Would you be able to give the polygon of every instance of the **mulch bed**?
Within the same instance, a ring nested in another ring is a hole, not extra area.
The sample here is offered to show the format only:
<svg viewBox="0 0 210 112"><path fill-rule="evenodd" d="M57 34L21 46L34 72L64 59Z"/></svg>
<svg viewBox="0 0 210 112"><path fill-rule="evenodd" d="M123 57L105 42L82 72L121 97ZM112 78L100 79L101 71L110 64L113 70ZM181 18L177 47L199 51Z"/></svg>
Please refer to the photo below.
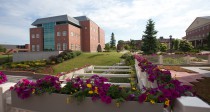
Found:
<svg viewBox="0 0 210 112"><path fill-rule="evenodd" d="M193 92L194 92L196 96L200 97L202 100L206 102L210 105L210 89L209 91L210 87L210 77L205 77L202 79L198 79L197 78L198 82L190 82L195 86L191 87L193 88Z"/></svg>
<svg viewBox="0 0 210 112"><path fill-rule="evenodd" d="M158 65L158 66L160 69L173 70L177 72L183 72L194 73L198 73L196 72L182 68L179 66L170 66Z"/></svg>

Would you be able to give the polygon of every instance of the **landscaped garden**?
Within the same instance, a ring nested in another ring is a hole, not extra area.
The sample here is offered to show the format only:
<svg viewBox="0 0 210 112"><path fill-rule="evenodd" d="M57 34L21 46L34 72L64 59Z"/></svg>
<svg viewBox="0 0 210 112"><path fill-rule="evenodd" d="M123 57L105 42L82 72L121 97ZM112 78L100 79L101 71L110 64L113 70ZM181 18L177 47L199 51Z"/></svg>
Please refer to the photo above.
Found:
<svg viewBox="0 0 210 112"><path fill-rule="evenodd" d="M112 65L120 62L121 53L114 52L110 52L92 53L84 53L77 51L71 52L73 51L66 51L56 56L52 56L47 60L28 61L22 62L12 62L4 64L2 68L3 70L16 71L28 71L40 73L51 74L56 74L62 72L68 72L75 69L76 68L80 68L86 65ZM2 56L1 60L6 60L7 58L8 57Z"/></svg>
<svg viewBox="0 0 210 112"><path fill-rule="evenodd" d="M66 72L74 69L75 68L79 68L84 66L85 65L104 65L108 66L113 65L120 62L121 59L119 58L123 55L121 53L113 52L102 52L100 53L83 53L79 56L75 58L53 66L54 74L56 74L62 72Z"/></svg>
<svg viewBox="0 0 210 112"><path fill-rule="evenodd" d="M148 61L144 58L136 55L135 57L139 63L138 65L142 70L142 72L147 72L147 80L152 83L156 82L158 87L150 88L145 88L139 89L134 86L130 88L124 88L114 85L103 83L109 80L105 78L95 75L94 75L88 79L82 79L78 77L71 79L67 79L67 84L63 87L61 87L60 83L58 78L53 76L47 76L34 82L24 79L17 83L12 89L17 93L18 97L22 99L26 99L30 97L34 97L34 95L38 95L37 98L46 93L66 94L71 96L66 96L66 103L70 103L72 100L72 98L76 98L79 101L83 101L87 97L91 97L92 100L95 101L99 100L107 104L112 103L112 99L116 103L116 107L119 107L121 103L125 102L133 101L137 101L140 103L146 102L150 102L151 104L155 105L156 103L164 105L166 107L173 105L174 100L182 95L187 95L191 87L183 85L176 79L172 79L169 71L165 70L161 70L155 65Z"/></svg>

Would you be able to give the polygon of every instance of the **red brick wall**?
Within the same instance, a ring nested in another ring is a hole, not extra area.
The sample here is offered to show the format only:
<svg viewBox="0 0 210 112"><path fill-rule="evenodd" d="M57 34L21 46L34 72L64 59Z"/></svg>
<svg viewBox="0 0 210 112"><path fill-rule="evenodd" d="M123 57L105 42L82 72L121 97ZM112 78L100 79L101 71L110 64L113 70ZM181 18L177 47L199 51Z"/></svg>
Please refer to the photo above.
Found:
<svg viewBox="0 0 210 112"><path fill-rule="evenodd" d="M99 40L98 35L99 37L98 25L91 21L90 22L90 52L97 52L97 48L99 44L99 41L98 38Z"/></svg>
<svg viewBox="0 0 210 112"><path fill-rule="evenodd" d="M81 30L81 37L82 51L86 52L90 52L90 22L88 21L81 21L80 23L82 27Z"/></svg>
<svg viewBox="0 0 210 112"><path fill-rule="evenodd" d="M55 28L55 50L57 50L57 44L60 43L60 50L63 50L63 43L66 43L67 45L67 49L77 50L81 50L85 52L97 52L97 48L99 44L101 45L102 49L102 51L105 46L105 36L104 32L97 24L90 20L86 21L80 21L80 23L82 27L80 28L74 26L69 24L56 25ZM40 45L40 51L43 51L43 28L31 28L30 31L30 48L32 52L32 45ZM33 38L32 40L32 34L38 34L40 35L39 38ZM66 36L63 36L63 31L66 31ZM60 36L57 36L57 32L60 32ZM73 36L72 34L73 31Z"/></svg>
<svg viewBox="0 0 210 112"><path fill-rule="evenodd" d="M44 32L43 34L43 28L30 28L30 51L32 51L32 45L36 45L34 46L39 45L40 47L40 51L43 51L43 39L44 35L43 37ZM39 34L39 38L36 38L36 34ZM32 38L33 33L35 36L35 38ZM36 47L35 46L35 51L37 51Z"/></svg>
<svg viewBox="0 0 210 112"><path fill-rule="evenodd" d="M103 52L104 51L105 45L105 33L103 29L99 28L100 30L100 35L99 33L100 37L100 44L102 48Z"/></svg>
<svg viewBox="0 0 210 112"><path fill-rule="evenodd" d="M63 24L65 25L56 25L55 28L55 33L54 31L55 35L54 33L55 37L55 50L57 50L57 44L60 43L60 50L63 50L63 43L66 43L67 44L67 48L69 48L69 42L68 44L69 40L68 35L69 37L68 28L68 24ZM63 31L66 31L66 36L63 36ZM57 36L57 32L60 32L60 36Z"/></svg>
<svg viewBox="0 0 210 112"><path fill-rule="evenodd" d="M25 44L25 49L28 49L28 52L30 52L30 44Z"/></svg>
<svg viewBox="0 0 210 112"><path fill-rule="evenodd" d="M205 25L202 27L200 27L196 29L186 32L186 38L192 40L190 39L203 38L203 34L204 34L206 38L208 32L209 34L210 31L210 23L209 25ZM202 37L197 37L200 35ZM195 35L196 37L197 38L194 37Z"/></svg>
<svg viewBox="0 0 210 112"><path fill-rule="evenodd" d="M68 29L69 41L69 49L76 50L81 50L81 29L72 25L68 25ZM72 34L73 32L73 36Z"/></svg>

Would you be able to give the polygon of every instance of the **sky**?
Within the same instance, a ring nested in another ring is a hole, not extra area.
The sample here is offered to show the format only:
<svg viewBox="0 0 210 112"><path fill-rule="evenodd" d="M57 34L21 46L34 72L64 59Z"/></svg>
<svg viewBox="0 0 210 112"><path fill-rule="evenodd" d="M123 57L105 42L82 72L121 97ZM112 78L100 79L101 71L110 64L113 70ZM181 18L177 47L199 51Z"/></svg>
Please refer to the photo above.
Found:
<svg viewBox="0 0 210 112"><path fill-rule="evenodd" d="M143 32L147 23L148 19L152 19L155 23L155 29L158 31L157 36L158 39L161 36L168 39L170 34L174 38L181 38L185 35L185 31L188 27L195 19L196 17L205 16L210 16L210 0L0 0L0 44L24 44L29 43L29 28L34 27L30 25L38 18L48 17L67 14L72 17L84 15L88 16L92 20L105 30L105 37L106 43L110 41L112 31L115 35L115 40L128 40L132 39L137 40L141 39Z"/></svg>

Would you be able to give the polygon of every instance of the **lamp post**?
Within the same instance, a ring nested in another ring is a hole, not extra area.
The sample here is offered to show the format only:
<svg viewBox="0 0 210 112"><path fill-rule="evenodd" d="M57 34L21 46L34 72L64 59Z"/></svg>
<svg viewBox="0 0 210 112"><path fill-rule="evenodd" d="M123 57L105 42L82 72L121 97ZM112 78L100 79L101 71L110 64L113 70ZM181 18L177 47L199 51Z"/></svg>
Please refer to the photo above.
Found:
<svg viewBox="0 0 210 112"><path fill-rule="evenodd" d="M169 42L170 53L172 53L172 35L168 36L170 37L170 44Z"/></svg>

